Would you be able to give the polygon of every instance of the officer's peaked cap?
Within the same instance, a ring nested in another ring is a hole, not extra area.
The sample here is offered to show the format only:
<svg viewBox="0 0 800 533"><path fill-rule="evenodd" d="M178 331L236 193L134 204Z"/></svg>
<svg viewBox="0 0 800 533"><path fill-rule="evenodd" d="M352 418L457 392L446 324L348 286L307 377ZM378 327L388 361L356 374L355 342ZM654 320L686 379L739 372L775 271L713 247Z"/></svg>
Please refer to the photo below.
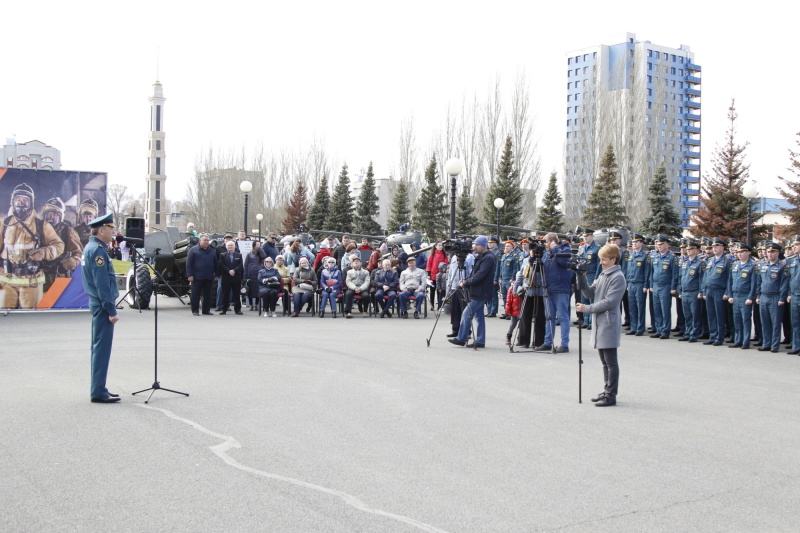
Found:
<svg viewBox="0 0 800 533"><path fill-rule="evenodd" d="M96 228L102 226L114 226L114 216L112 211L102 216L100 216L89 222L89 227Z"/></svg>

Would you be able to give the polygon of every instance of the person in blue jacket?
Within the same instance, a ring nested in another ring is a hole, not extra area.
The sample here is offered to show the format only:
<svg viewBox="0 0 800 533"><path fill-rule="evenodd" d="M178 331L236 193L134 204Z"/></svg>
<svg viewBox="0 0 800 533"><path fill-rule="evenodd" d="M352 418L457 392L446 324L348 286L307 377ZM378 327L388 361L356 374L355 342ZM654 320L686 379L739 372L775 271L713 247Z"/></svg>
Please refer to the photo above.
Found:
<svg viewBox="0 0 800 533"><path fill-rule="evenodd" d="M551 350L554 344L556 321L561 326L561 344L554 352L559 353L569 353L569 335L570 331L569 314L569 303L571 292L572 273L568 268L571 252L569 244L559 242L557 233L548 233L545 237L545 245L547 250L543 256L542 260L548 304L548 309L544 345L536 347L537 352Z"/></svg>
<svg viewBox="0 0 800 533"><path fill-rule="evenodd" d="M795 254L787 261L790 279L787 301L790 305L792 329L792 340L791 349L788 353L794 355L800 355L800 252L800 235L794 235L790 241Z"/></svg>
<svg viewBox="0 0 800 533"><path fill-rule="evenodd" d="M120 401L119 395L108 392L106 384L115 325L118 320L116 305L116 299L119 295L115 274L108 252L108 247L115 235L113 213L109 213L88 223L91 235L83 253L82 264L82 281L84 289L89 298L89 306L92 316L91 349L91 379L90 398L92 403L111 403Z"/></svg>
<svg viewBox="0 0 800 533"><path fill-rule="evenodd" d="M766 244L767 261L758 267L758 273L756 295L756 301L760 307L762 330L762 346L757 350L764 351L779 352L783 309L788 296L789 284L788 270L785 262L779 259L779 255L782 250L781 246L773 241Z"/></svg>
<svg viewBox="0 0 800 533"><path fill-rule="evenodd" d="M655 254L651 255L648 280L649 290L653 295L656 332L650 336L653 338L669 339L671 326L671 309L672 295L677 294L677 288L679 276L679 259L669 249L670 240L664 235L660 234L655 237L656 250Z"/></svg>
<svg viewBox="0 0 800 533"><path fill-rule="evenodd" d="M583 232L584 243L580 246L577 255L587 264L586 277L586 281L590 287L601 270L598 253L601 247L594 241L594 230L586 228ZM592 317L590 313L583 316L583 324L578 326L591 329L592 321ZM581 303L588 304L593 303L593 299L589 299L581 294Z"/></svg>
<svg viewBox="0 0 800 533"><path fill-rule="evenodd" d="M697 342L701 334L701 323L700 308L702 301L701 286L704 264L698 257L699 249L699 244L693 240L686 240L686 247L687 257L680 262L680 274L678 288L678 302L683 307L684 325L684 335L678 341Z"/></svg>
<svg viewBox="0 0 800 533"><path fill-rule="evenodd" d="M725 253L725 242L719 238L714 238L711 243L713 255L706 260L702 290L708 314L710 337L704 344L708 345L721 346L725 343L727 303L725 292L727 287L730 274L730 262Z"/></svg>
<svg viewBox="0 0 800 533"><path fill-rule="evenodd" d="M642 336L645 331L645 327L647 308L647 290L646 279L648 271L648 255L644 248L644 237L640 234L633 234L631 238L633 245L633 251L627 257L623 266L628 287L630 317L631 315L631 329L626 335Z"/></svg>
<svg viewBox="0 0 800 533"><path fill-rule="evenodd" d="M472 327L472 319L475 318L477 324L474 340L468 347L485 348L485 325L484 308L485 304L491 297L491 292L494 286L495 256L488 249L488 239L484 236L478 236L473 244L478 255L475 260L474 266L470 275L458 284L462 287L470 288L470 300L463 312L457 337L449 339L450 343L462 346L466 345L466 341Z"/></svg>
<svg viewBox="0 0 800 533"><path fill-rule="evenodd" d="M739 243L736 253L738 260L732 264L726 294L729 303L733 304L734 320L734 344L728 348L736 348L749 349L751 340L751 321L757 281L757 266L751 257L751 247L745 244Z"/></svg>

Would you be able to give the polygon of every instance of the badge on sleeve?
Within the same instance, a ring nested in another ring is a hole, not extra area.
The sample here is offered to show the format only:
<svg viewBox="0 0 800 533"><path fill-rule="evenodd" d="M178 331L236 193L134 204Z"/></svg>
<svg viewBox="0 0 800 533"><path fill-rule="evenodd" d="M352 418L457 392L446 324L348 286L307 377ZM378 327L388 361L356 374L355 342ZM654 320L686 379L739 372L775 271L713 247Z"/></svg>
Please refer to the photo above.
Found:
<svg viewBox="0 0 800 533"><path fill-rule="evenodd" d="M95 263L97 267L102 267L105 265L105 261L103 257L101 256L97 256L95 259Z"/></svg>

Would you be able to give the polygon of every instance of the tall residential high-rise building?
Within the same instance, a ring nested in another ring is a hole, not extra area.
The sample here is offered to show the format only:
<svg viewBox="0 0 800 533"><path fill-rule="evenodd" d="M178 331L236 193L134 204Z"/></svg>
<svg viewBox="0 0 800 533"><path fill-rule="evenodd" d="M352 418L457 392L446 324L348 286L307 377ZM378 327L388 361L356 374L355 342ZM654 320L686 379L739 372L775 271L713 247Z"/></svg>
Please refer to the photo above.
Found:
<svg viewBox="0 0 800 533"><path fill-rule="evenodd" d="M167 222L166 218L165 171L165 161L164 104L165 100L161 83L157 80L153 85L153 95L149 97L150 107L151 130L149 134L148 153L148 169L145 208L146 231L149 232L166 229Z"/></svg>
<svg viewBox="0 0 800 533"><path fill-rule="evenodd" d="M659 165L664 165L672 185L671 195L685 227L689 225L690 216L699 206L700 182L700 66L694 63L694 55L686 45L673 48L654 44L648 41L637 41L635 34L627 33L623 41L612 45L597 45L569 52L566 59L567 72L566 81L567 123L564 156L565 212L567 225L580 224L603 155L609 145L613 147L618 162L622 194L631 227L637 229L649 212L648 196L650 183Z"/></svg>

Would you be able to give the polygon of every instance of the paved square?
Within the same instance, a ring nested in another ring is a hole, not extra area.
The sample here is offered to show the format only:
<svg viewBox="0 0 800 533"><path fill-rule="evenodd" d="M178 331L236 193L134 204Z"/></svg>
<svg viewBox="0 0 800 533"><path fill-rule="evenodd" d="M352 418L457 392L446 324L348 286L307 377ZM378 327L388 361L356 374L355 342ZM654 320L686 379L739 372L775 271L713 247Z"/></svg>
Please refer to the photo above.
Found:
<svg viewBox="0 0 800 533"><path fill-rule="evenodd" d="M109 373L109 389L123 396L119 405L89 403L89 312L0 315L3 347L0 353L0 480L0 531L453 531L800 531L800 416L800 357L623 336L619 405L596 409L588 399L602 388L601 367L595 350L584 348L584 404L578 404L577 330L572 331L570 354L509 353L503 344L508 321L487 318L487 349L475 351L447 344L448 317L443 315L429 349L425 343L435 319L257 318L255 314L194 317L173 298L159 298L159 379L162 386L190 393L188 398L159 390L145 407L146 395L130 395L153 384L153 312L121 311Z"/></svg>

